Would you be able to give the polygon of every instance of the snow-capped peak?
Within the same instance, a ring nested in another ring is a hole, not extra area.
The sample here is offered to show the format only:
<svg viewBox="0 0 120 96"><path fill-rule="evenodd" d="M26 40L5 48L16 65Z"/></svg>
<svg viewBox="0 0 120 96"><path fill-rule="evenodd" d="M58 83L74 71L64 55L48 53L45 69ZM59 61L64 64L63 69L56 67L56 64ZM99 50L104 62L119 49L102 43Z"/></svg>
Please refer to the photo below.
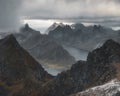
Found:
<svg viewBox="0 0 120 96"><path fill-rule="evenodd" d="M51 31L58 27L59 26L63 27L66 26L62 23L56 23L56 22L52 24L45 32L45 34L47 34Z"/></svg>

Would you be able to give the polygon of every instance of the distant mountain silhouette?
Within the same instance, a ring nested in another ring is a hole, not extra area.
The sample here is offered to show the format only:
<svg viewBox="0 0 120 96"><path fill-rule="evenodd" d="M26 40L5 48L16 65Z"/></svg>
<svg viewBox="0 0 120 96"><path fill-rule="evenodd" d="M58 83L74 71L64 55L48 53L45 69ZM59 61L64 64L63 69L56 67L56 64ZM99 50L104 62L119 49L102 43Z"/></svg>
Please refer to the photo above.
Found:
<svg viewBox="0 0 120 96"><path fill-rule="evenodd" d="M55 29L55 28L59 26L63 27L65 25L62 23L55 23L57 22L54 23L48 28L47 29L45 32L45 34L49 34L49 32Z"/></svg>
<svg viewBox="0 0 120 96"><path fill-rule="evenodd" d="M58 26L53 29L55 30L51 30L47 33L49 33L48 35L56 39L56 41L57 41L63 45L72 46L72 47L81 49L90 51L97 47L98 45L102 43L102 44L108 39L112 39L119 42L120 39L119 32L115 31L110 28L105 27L100 25L86 26L83 25L83 24L77 23L79 24L66 25L62 26Z"/></svg>
<svg viewBox="0 0 120 96"><path fill-rule="evenodd" d="M52 38L47 35L43 35L38 31L36 31L30 28L29 25L26 24L25 27L21 28L21 31L18 33L16 33L14 34L18 41L21 45L22 46L33 56L40 62L46 66L55 66L59 68L63 67L63 69L68 67L75 62L74 56L73 58L59 43L58 43Z"/></svg>

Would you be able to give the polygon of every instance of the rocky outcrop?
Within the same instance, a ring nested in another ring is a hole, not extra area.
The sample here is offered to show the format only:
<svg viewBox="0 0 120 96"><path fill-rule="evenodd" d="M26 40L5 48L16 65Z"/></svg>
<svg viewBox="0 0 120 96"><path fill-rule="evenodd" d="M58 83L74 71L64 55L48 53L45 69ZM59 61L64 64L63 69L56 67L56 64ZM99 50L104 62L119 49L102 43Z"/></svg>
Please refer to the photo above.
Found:
<svg viewBox="0 0 120 96"><path fill-rule="evenodd" d="M89 79L90 77L92 82L93 80L94 84L96 81L97 85L99 84L103 84L103 82L108 81L114 78L115 78L116 74L115 76L117 69L116 69L117 67L115 66L119 66L120 60L120 44L119 44L116 42L110 39L111 40L107 40L102 47L99 48L94 50L95 51L90 52L88 56L87 62L88 66L88 69L90 69L89 75ZM94 76L94 79L91 77Z"/></svg>
<svg viewBox="0 0 120 96"><path fill-rule="evenodd" d="M97 86L86 90L82 92L80 92L76 94L70 95L71 96L120 96L120 81L116 79L113 80L103 85Z"/></svg>
<svg viewBox="0 0 120 96"><path fill-rule="evenodd" d="M0 94L4 94L1 96L7 96L8 93L9 95L10 96L33 96L29 94L31 94L35 92L39 89L41 85L49 80L51 80L53 77L45 71L41 65L36 61L35 60L32 56L28 55L30 54L24 50L18 43L13 35L10 35L6 37L5 38L0 40ZM39 88L38 87L39 85Z"/></svg>
<svg viewBox="0 0 120 96"><path fill-rule="evenodd" d="M45 32L45 34L49 34L49 32L53 30L57 27L59 26L63 27L65 25L62 23L58 23L54 22Z"/></svg>

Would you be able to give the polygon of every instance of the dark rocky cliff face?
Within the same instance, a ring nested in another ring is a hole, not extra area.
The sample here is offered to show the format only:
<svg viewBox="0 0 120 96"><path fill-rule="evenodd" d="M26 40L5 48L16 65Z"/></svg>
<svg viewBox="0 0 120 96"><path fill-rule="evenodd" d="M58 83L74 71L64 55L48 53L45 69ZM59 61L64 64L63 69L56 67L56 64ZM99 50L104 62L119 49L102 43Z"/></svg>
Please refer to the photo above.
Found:
<svg viewBox="0 0 120 96"><path fill-rule="evenodd" d="M5 91L0 91L0 94L6 94L8 93L9 95L12 94L17 94L15 95L11 95L12 96L29 96L27 95L35 91L38 86L40 87L42 83L46 82L52 78L52 76L47 73L38 62L37 63L33 57L29 55L29 53L24 50L18 43L13 35L10 35L4 38L5 39L0 40L0 86L2 90L4 90ZM22 95L18 95L18 93L20 94ZM6 96L8 95L4 95L2 96ZM7 89L7 92L6 91Z"/></svg>
<svg viewBox="0 0 120 96"><path fill-rule="evenodd" d="M89 53L87 61L88 67L89 70L90 68L89 76L90 74L89 79L90 77L92 81L97 83L98 84L103 84L103 82L108 81L115 77L117 75L115 75L117 70L116 69L118 65L120 62L120 45L112 40L107 40L109 41L106 41L102 47L95 50ZM92 76L94 76L94 79L92 79Z"/></svg>

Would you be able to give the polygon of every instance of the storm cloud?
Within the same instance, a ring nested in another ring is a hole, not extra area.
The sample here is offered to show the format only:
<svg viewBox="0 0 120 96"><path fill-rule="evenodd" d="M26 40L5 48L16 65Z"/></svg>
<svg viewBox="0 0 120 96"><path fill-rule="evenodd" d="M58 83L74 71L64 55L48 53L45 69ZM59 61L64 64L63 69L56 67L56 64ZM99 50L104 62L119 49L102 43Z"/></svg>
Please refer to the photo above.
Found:
<svg viewBox="0 0 120 96"><path fill-rule="evenodd" d="M7 30L5 31L10 30L16 29L16 26L17 28L20 24L20 9L22 2L21 0L0 0L0 30Z"/></svg>
<svg viewBox="0 0 120 96"><path fill-rule="evenodd" d="M26 18L33 19L57 19L61 21L76 22L81 22L96 23L104 25L112 26L118 26L120 25L119 20L120 22L120 12L118 11L120 8L120 0L33 0L24 0L24 16L25 14Z"/></svg>
<svg viewBox="0 0 120 96"><path fill-rule="evenodd" d="M75 22L83 22L94 23L105 24L105 23L111 26L113 25L116 26L120 25L119 20L120 22L120 11L119 13L120 5L120 0L0 0L0 29L8 29L17 28L20 24L21 20L26 19L57 19L62 21Z"/></svg>
<svg viewBox="0 0 120 96"><path fill-rule="evenodd" d="M120 0L33 0L35 1L31 0L25 0L25 2L24 3L26 7L25 8L27 11L25 15L29 15L32 19L33 16L33 18L37 17L42 18L77 18L83 16L89 16L93 17L100 16L98 17L103 16L120 16L120 12L117 10L120 9Z"/></svg>

